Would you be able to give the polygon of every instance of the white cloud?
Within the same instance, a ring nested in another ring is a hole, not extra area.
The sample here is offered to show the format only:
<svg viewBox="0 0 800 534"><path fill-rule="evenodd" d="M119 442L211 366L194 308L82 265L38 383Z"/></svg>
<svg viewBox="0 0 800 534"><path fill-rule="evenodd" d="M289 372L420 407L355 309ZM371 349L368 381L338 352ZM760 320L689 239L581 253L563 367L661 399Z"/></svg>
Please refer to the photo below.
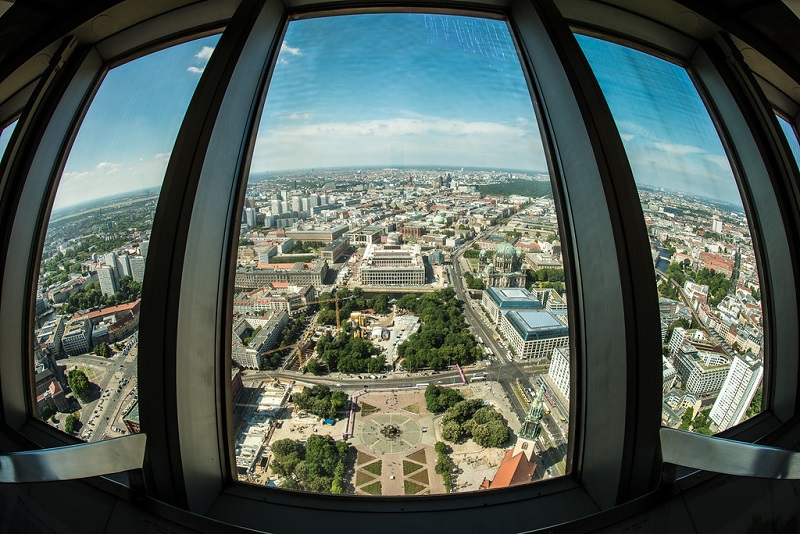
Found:
<svg viewBox="0 0 800 534"><path fill-rule="evenodd" d="M209 60L215 49L214 47L208 46L203 46L199 52L194 56L198 59L204 62L206 62Z"/></svg>
<svg viewBox="0 0 800 534"><path fill-rule="evenodd" d="M280 53L283 54L285 53L293 56L297 56L302 54L301 48L292 47L288 45L284 42L281 46Z"/></svg>
<svg viewBox="0 0 800 534"><path fill-rule="evenodd" d="M708 161L715 164L725 171L730 171L731 167L730 163L727 157L719 155L708 154L704 154L702 157Z"/></svg>
<svg viewBox="0 0 800 534"><path fill-rule="evenodd" d="M660 143L658 142L653 144L658 149L668 153L677 155L696 154L701 154L705 152L703 149L694 146L688 145L684 145L669 143Z"/></svg>
<svg viewBox="0 0 800 534"><path fill-rule="evenodd" d="M635 136L631 134L620 134L621 139L624 141L629 141L635 138Z"/></svg>
<svg viewBox="0 0 800 534"><path fill-rule="evenodd" d="M196 74L201 74L204 72L205 66L209 60L213 53L215 48L210 46L203 46L194 56L196 61L195 63L201 66L191 66L187 67L186 71Z"/></svg>
<svg viewBox="0 0 800 534"><path fill-rule="evenodd" d="M62 175L54 204L55 209L78 203L124 193L158 185L162 183L170 153L158 153L140 163L141 158L136 158L135 163L119 163L103 161L82 169L74 170L68 167Z"/></svg>
<svg viewBox="0 0 800 534"><path fill-rule="evenodd" d="M410 164L451 165L546 169L543 149L536 129L530 126L482 121L469 121L432 117L415 116L365 120L353 122L330 122L310 124L285 124L261 133L258 139L252 167L254 171L343 166L398 165Z"/></svg>

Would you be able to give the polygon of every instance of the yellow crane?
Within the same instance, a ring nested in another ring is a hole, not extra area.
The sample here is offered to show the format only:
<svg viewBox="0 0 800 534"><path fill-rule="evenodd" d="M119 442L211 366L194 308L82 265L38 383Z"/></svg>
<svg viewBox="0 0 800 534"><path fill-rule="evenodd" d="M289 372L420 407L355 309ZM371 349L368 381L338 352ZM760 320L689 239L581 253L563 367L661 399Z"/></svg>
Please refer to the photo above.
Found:
<svg viewBox="0 0 800 534"><path fill-rule="evenodd" d="M355 295L342 298L334 297L335 298L312 301L308 301L300 306L299 307L301 308L323 303L334 302L335 306L337 327L337 333L341 332L341 326L339 302L341 300L349 300L355 298ZM262 353L262 356L285 350L290 350L293 348L298 347L298 360L301 367L304 364L302 351L307 343L306 340L302 340L290 345L277 348L271 349Z"/></svg>

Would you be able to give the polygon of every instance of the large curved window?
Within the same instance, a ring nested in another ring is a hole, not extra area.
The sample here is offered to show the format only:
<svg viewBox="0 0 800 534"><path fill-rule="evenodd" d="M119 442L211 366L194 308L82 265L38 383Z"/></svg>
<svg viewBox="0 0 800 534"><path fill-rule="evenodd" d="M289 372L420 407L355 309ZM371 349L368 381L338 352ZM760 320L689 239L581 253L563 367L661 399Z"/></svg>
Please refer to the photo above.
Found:
<svg viewBox="0 0 800 534"><path fill-rule="evenodd" d="M663 351L662 424L705 434L722 431L761 411L764 339L759 279L750 228L731 167L710 117L686 69L624 46L580 35L577 38L596 75L614 117L632 167L646 221L658 285Z"/></svg>
<svg viewBox="0 0 800 534"><path fill-rule="evenodd" d="M669 427L755 439L784 428L797 411L797 298L794 289L795 202L770 124L745 102L766 103L724 38L706 41L714 28L682 15L682 33L601 2L463 2L457 14L444 14L453 4L433 1L432 13L410 13L418 4L353 15L352 3L320 2L223 1L123 3L83 25L78 36L29 59L10 84L0 79L0 95L17 94L24 81L32 95L0 188L0 310L2 418L7 431L46 448L72 442L62 431L92 442L138 431L140 421L146 435L115 442L147 442L146 463L119 498L142 495L145 509L208 526L202 516L248 528L293 531L299 524L344 524L359 530L392 521L394 530L447 524L457 530L526 531L587 518L578 528L605 528L625 511L673 489L659 436L712 440L657 427L658 416ZM603 30L617 13L632 29L606 29L686 61L686 68L616 44L572 34L569 24ZM185 39L224 27L225 33L150 53L162 39ZM738 428L733 427L760 409L762 381L767 412ZM8 119L24 106L0 102ZM796 150L794 130L780 122Z"/></svg>
<svg viewBox="0 0 800 534"><path fill-rule="evenodd" d="M137 363L141 286L144 280L151 228L167 162L186 108L218 38L214 35L156 52L109 70L93 99L70 152L55 197L43 247L36 299L34 360L36 405L39 417L66 432L90 442L139 431Z"/></svg>
<svg viewBox="0 0 800 534"><path fill-rule="evenodd" d="M502 487L565 474L569 408L570 360L567 309L559 227L546 161L529 93L507 25L500 20L425 14L368 14L293 21L289 23L267 94L246 191L237 256L232 346L237 469L242 480L294 489L362 495L421 495Z"/></svg>

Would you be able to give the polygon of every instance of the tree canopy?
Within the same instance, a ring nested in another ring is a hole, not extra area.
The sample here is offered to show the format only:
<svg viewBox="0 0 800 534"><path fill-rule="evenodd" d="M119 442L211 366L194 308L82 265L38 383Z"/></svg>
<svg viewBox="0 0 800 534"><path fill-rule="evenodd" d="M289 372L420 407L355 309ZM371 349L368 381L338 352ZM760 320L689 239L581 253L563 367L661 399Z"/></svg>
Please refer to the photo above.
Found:
<svg viewBox="0 0 800 534"><path fill-rule="evenodd" d="M712 306L718 305L725 297L728 293L731 287L731 281L729 277L712 269L702 268L698 270L692 270L688 264L684 262L674 262L669 265L666 271L667 276L682 287L688 279L698 284L709 286L708 303ZM675 300L679 299L679 293L677 288L668 280L664 280L659 284L658 289L661 296Z"/></svg>
<svg viewBox="0 0 800 534"><path fill-rule="evenodd" d="M316 350L319 357L329 369L345 373L379 372L385 365L385 358L382 354L375 355L376 350L372 342L366 339L354 337L343 331L334 338L328 331L317 341Z"/></svg>
<svg viewBox="0 0 800 534"><path fill-rule="evenodd" d="M337 413L345 408L347 403L347 397L342 391L331 391L329 387L322 385L316 385L293 394L293 398L298 407L318 416L329 419L335 419Z"/></svg>
<svg viewBox="0 0 800 534"><path fill-rule="evenodd" d="M442 437L448 441L455 442L471 437L476 444L482 447L501 447L507 442L509 435L509 428L506 421L498 411L492 406L483 406L481 399L462 400L446 410L442 420L443 424Z"/></svg>
<svg viewBox="0 0 800 534"><path fill-rule="evenodd" d="M454 388L447 388L433 384L427 386L424 394L427 408L431 413L441 412L446 410L464 399L462 394Z"/></svg>
<svg viewBox="0 0 800 534"><path fill-rule="evenodd" d="M420 330L409 337L407 341L398 346L398 355L402 360L402 365L407 371L425 367L441 370L452 364L470 364L483 355L473 336L467 328L459 303L452 288L446 288L432 293L422 295L408 294L400 298L396 304L398 308L408 310L420 317L422 323Z"/></svg>
<svg viewBox="0 0 800 534"><path fill-rule="evenodd" d="M70 295L63 309L65 313L73 313L77 311L91 308L112 306L132 302L141 297L141 283L134 281L132 277L128 276L122 276L119 280L119 290L110 296L104 295L100 289L99 282L91 282L78 291Z"/></svg>
<svg viewBox="0 0 800 534"><path fill-rule="evenodd" d="M278 440L272 445L273 459L270 466L274 472L284 477L286 487L321 493L341 494L344 490L345 461L349 450L349 445L343 441L337 442L331 437L316 434L312 434L305 445L298 441L289 439Z"/></svg>
<svg viewBox="0 0 800 534"><path fill-rule="evenodd" d="M68 372L68 384L74 395L82 402L89 402L92 388L87 376L82 370L73 369Z"/></svg>

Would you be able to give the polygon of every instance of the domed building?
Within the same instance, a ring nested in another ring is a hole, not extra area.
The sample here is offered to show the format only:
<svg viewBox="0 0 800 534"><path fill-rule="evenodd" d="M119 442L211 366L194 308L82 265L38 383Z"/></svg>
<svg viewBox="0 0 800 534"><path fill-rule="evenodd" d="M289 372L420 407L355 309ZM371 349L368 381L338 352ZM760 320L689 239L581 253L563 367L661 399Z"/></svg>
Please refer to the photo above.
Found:
<svg viewBox="0 0 800 534"><path fill-rule="evenodd" d="M486 282L486 287L524 287L525 283L525 275L521 270L521 259L520 255L512 244L507 242L503 242L496 247L492 262L487 264L487 256L486 251L481 250L479 258L479 263L483 269Z"/></svg>
<svg viewBox="0 0 800 534"><path fill-rule="evenodd" d="M433 223L442 225L447 224L447 220L442 216L441 215L437 215L437 216L433 218Z"/></svg>

